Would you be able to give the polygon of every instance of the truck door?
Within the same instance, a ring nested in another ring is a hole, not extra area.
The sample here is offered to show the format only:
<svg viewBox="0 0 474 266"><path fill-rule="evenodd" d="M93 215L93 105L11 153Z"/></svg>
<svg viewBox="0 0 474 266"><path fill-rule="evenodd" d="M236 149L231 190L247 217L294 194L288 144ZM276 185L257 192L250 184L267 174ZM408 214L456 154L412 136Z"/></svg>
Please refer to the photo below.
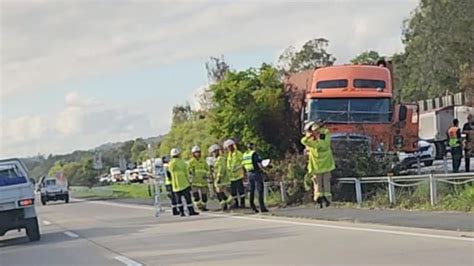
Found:
<svg viewBox="0 0 474 266"><path fill-rule="evenodd" d="M415 104L404 104L400 105L396 104L394 109L392 130L393 134L393 146L395 151L413 152L417 150L418 143L419 137L418 138L419 115L418 106Z"/></svg>

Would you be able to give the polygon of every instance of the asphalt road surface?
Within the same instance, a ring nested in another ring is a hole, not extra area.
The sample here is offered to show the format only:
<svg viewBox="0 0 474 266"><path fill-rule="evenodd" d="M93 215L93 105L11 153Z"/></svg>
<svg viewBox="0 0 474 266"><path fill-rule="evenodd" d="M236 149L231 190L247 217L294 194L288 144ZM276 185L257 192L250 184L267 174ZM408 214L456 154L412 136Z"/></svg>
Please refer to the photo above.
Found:
<svg viewBox="0 0 474 266"><path fill-rule="evenodd" d="M0 266L23 265L357 265L474 265L474 240L471 233L417 229L376 225L315 221L254 215L250 216L225 215L214 213L205 214L198 217L172 217L168 212L155 219L153 207L106 202L73 202L69 204L58 203L38 208L40 218L42 237L41 241L33 243L28 242L23 232L9 232L6 237L0 239Z"/></svg>

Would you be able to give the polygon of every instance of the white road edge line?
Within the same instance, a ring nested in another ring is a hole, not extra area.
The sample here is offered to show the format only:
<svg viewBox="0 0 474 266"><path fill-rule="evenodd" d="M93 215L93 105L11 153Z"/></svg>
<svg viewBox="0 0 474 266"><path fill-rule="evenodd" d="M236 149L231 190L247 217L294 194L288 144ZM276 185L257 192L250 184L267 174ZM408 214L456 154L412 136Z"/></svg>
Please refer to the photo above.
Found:
<svg viewBox="0 0 474 266"><path fill-rule="evenodd" d="M344 230L366 232L379 233L397 235L407 236L414 237L421 237L437 239L452 240L461 241L474 242L474 238L441 235L401 231L356 227L322 224L316 222L312 223L307 222L293 221L284 220L268 218L270 216L252 217L248 217L220 214L203 213L203 215L208 216L222 217L227 218L245 220L264 222L286 224L315 227L324 228ZM140 206L128 204L94 201L89 203L113 206L130 208L148 210L154 210L154 207L148 206Z"/></svg>
<svg viewBox="0 0 474 266"><path fill-rule="evenodd" d="M123 263L128 266L140 266L144 265L140 263L126 257L122 256L117 256L113 258Z"/></svg>
<svg viewBox="0 0 474 266"><path fill-rule="evenodd" d="M70 231L67 231L63 232L64 234L72 238L79 238L79 235L76 234Z"/></svg>
<svg viewBox="0 0 474 266"><path fill-rule="evenodd" d="M46 225L51 225L51 222L47 221L48 220L43 220L43 224Z"/></svg>

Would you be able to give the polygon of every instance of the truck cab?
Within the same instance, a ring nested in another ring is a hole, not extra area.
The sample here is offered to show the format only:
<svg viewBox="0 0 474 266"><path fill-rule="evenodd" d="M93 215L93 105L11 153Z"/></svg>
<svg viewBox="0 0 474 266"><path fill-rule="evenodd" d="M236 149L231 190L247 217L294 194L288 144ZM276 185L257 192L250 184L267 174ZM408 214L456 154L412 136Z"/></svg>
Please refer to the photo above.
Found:
<svg viewBox="0 0 474 266"><path fill-rule="evenodd" d="M38 241L40 238L40 234L35 206L34 181L29 178L27 170L23 163L17 159L10 159L6 160L0 160L0 236L4 235L11 230L16 230L25 229L28 237L30 241Z"/></svg>
<svg viewBox="0 0 474 266"><path fill-rule="evenodd" d="M363 65L342 65L320 68L315 70L312 77L311 86L306 92L306 104L303 118L304 122L315 121L323 121L332 133L332 143L334 153L346 154L348 150L358 147L367 147L369 151L384 153L391 151L415 151L418 143L418 115L416 106L394 104L391 72L388 67Z"/></svg>

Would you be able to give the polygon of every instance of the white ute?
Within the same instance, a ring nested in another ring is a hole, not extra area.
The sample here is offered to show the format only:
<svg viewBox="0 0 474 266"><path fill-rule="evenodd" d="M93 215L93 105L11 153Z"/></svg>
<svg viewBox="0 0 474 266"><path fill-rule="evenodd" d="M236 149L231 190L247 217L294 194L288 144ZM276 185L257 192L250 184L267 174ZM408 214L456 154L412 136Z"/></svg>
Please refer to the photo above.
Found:
<svg viewBox="0 0 474 266"><path fill-rule="evenodd" d="M41 201L43 205L46 205L48 201L55 201L62 200L66 202L64 203L69 203L69 194L68 187L69 187L67 179L61 174L58 174L57 177L52 177L46 176L41 178L40 181L39 186L41 194Z"/></svg>
<svg viewBox="0 0 474 266"><path fill-rule="evenodd" d="M5 235L8 231L13 230L26 229L26 233L30 241L37 241L40 239L40 235L37 217L34 202L35 197L33 180L29 178L27 170L23 163L17 159L10 159L6 160L0 160L0 236Z"/></svg>

